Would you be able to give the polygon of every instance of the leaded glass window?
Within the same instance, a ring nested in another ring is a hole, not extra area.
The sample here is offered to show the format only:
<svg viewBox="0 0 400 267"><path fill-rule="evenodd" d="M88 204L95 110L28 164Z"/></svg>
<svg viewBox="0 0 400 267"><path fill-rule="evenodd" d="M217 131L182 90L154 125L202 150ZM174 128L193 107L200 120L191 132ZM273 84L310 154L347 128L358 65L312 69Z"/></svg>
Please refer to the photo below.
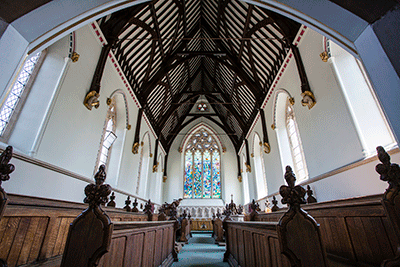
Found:
<svg viewBox="0 0 400 267"><path fill-rule="evenodd" d="M187 143L185 149L185 162L184 185L184 198L221 198L220 157L219 148L213 136L209 132L204 129L200 129L194 133Z"/></svg>
<svg viewBox="0 0 400 267"><path fill-rule="evenodd" d="M14 122L15 124L16 116L21 108L26 97L35 79L42 62L46 53L46 50L35 55L34 55L26 60L23 65L11 89L3 103L0 110L0 136L3 137L8 134L5 133L10 131Z"/></svg>
<svg viewBox="0 0 400 267"><path fill-rule="evenodd" d="M286 127L290 146L292 155L295 172L297 176L297 182L300 182L308 178L308 173L304 155L301 141L298 128L295 117L293 108L288 98L287 100L286 107Z"/></svg>

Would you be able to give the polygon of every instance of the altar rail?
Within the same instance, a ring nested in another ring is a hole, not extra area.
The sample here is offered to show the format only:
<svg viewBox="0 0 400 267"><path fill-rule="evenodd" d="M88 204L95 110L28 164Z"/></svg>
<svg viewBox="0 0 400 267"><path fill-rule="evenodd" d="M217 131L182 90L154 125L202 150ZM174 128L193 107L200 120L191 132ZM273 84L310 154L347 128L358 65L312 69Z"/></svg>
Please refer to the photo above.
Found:
<svg viewBox="0 0 400 267"><path fill-rule="evenodd" d="M33 266L38 266L35 264L45 264L39 266L57 266L60 262L64 249L70 223L89 205L79 203L24 196L8 194L8 205L5 210L3 218L0 221L0 259L6 260L9 267L22 265ZM103 207L110 217L112 221L147 221L148 216L142 212L137 213L127 212L121 209Z"/></svg>
<svg viewBox="0 0 400 267"><path fill-rule="evenodd" d="M383 260L394 258L397 247L396 235L382 205L382 195L369 196L302 205L302 209L308 212L320 225L322 241L327 253L328 258L332 266L379 266ZM287 209L283 209L277 212L267 213L262 213L255 216L255 221L274 222L278 222Z"/></svg>

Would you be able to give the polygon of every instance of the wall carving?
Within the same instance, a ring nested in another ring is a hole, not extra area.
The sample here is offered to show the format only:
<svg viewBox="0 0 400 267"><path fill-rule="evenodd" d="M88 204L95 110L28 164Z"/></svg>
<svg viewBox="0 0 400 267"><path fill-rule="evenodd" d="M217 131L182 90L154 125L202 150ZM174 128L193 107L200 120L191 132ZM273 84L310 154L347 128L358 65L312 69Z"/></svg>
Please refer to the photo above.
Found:
<svg viewBox="0 0 400 267"><path fill-rule="evenodd" d="M188 214L190 213L192 219L201 218L212 218L212 215L218 213L216 212L222 213L224 209L224 206L179 206L177 210L179 215L181 214L185 211L185 209Z"/></svg>

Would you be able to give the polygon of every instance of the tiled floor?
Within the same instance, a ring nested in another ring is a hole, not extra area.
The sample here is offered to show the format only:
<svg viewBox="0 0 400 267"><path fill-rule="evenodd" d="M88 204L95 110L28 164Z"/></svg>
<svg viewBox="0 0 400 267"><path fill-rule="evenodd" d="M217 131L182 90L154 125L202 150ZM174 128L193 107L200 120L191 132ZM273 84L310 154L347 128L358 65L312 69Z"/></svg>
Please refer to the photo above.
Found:
<svg viewBox="0 0 400 267"><path fill-rule="evenodd" d="M227 262L223 262L223 255L225 251L225 247L219 246L214 244L214 240L211 236L211 233L193 233L193 237L189 239L189 244L185 244L184 246L178 255L179 261L180 262L176 262L171 266L175 267L182 266L203 267L220 266L229 266Z"/></svg>

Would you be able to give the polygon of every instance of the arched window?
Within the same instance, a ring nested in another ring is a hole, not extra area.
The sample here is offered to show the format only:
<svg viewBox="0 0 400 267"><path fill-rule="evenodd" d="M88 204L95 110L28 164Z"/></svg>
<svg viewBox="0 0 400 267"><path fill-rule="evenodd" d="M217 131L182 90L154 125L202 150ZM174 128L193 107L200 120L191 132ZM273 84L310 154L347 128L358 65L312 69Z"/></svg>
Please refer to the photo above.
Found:
<svg viewBox="0 0 400 267"><path fill-rule="evenodd" d="M242 155L241 168L242 177L243 187L243 194L244 204L246 204L250 202L250 191L249 186L248 175L246 171L246 164L245 166L246 158L244 154Z"/></svg>
<svg viewBox="0 0 400 267"><path fill-rule="evenodd" d="M267 195L268 193L266 181L266 176L264 162L262 148L262 144L258 134L257 133L254 135L253 144L254 168L255 172L257 188L257 198L259 199Z"/></svg>
<svg viewBox="0 0 400 267"><path fill-rule="evenodd" d="M106 116L105 125L103 129L103 133L102 135L100 148L98 154L95 170L96 173L99 167L99 166L103 164L108 165L109 157L110 157L112 144L113 144L117 137L115 133L116 129L116 110L115 99L113 98L110 105Z"/></svg>
<svg viewBox="0 0 400 267"><path fill-rule="evenodd" d="M184 198L221 198L220 170L221 172L220 161L221 161L219 148L213 136L206 130L202 128L195 132L186 144L184 155L185 162L184 185Z"/></svg>
<svg viewBox="0 0 400 267"><path fill-rule="evenodd" d="M296 121L293 108L289 98L287 98L285 111L286 113L285 118L286 116L286 129L289 141L289 145L290 145L293 162L293 166L297 177L297 182L300 182L308 178L308 171L307 169L299 132Z"/></svg>
<svg viewBox="0 0 400 267"><path fill-rule="evenodd" d="M7 94L6 98L3 101L0 111L0 140L4 141L8 139L9 136L16 121L20 111L38 73L41 65L45 57L47 49L32 56L25 61L14 83Z"/></svg>

